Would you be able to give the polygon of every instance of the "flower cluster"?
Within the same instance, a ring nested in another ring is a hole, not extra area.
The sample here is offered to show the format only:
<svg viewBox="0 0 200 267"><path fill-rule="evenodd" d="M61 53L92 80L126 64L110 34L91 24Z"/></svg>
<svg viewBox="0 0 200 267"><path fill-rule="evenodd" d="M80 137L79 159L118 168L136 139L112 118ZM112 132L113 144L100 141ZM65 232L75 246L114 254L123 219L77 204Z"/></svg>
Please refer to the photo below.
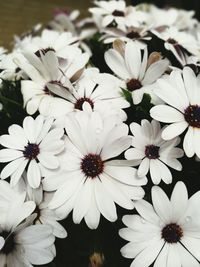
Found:
<svg viewBox="0 0 200 267"><path fill-rule="evenodd" d="M89 9L91 17L79 21L79 11L56 10L54 19L44 28L39 24L30 32L20 37L15 37L15 43L12 52L8 53L4 48L0 48L0 93L1 111L0 160L1 164L0 183L0 266L17 267L48 264L56 258L55 238L67 238L66 219L72 224L82 225L94 230L105 223L116 226L120 236L129 242L120 250L124 257L134 259L130 267L189 267L200 267L200 212L199 169L200 149L200 24L194 17L194 13L172 8L160 9L152 5L127 6L124 0L111 0L109 1L95 1L94 6ZM122 221L127 227L120 230L118 222ZM163 192L162 185L167 193Z"/></svg>

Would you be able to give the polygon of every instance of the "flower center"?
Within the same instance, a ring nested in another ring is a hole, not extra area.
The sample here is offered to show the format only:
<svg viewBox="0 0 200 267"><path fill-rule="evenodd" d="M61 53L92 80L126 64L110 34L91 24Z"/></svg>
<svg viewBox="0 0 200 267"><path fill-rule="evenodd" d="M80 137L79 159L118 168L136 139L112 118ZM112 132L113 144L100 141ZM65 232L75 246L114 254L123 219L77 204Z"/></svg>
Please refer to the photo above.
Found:
<svg viewBox="0 0 200 267"><path fill-rule="evenodd" d="M75 109L83 110L83 107L82 107L84 103L84 102L88 102L93 110L94 106L94 104L92 100L88 98L83 97L83 98L78 99L75 104L75 106L74 104Z"/></svg>
<svg viewBox="0 0 200 267"><path fill-rule="evenodd" d="M14 233L10 233L6 231L3 231L1 234L1 236L5 239L5 243L3 247L0 252L1 253L8 255L10 253L15 249L15 235Z"/></svg>
<svg viewBox="0 0 200 267"><path fill-rule="evenodd" d="M122 11L118 10L114 10L112 14L113 16L124 17L125 15L126 14Z"/></svg>
<svg viewBox="0 0 200 267"><path fill-rule="evenodd" d="M54 49L49 47L49 48L44 49L40 49L35 52L35 55L39 57L40 59L41 55L41 52L44 56L47 52L51 51L56 52Z"/></svg>
<svg viewBox="0 0 200 267"><path fill-rule="evenodd" d="M104 163L99 155L92 154L88 154L82 159L81 166L82 171L85 175L87 177L92 178L92 179L96 177L102 173L104 168Z"/></svg>
<svg viewBox="0 0 200 267"><path fill-rule="evenodd" d="M142 86L141 82L139 80L135 79L132 79L128 81L127 84L127 89L131 92L135 90L140 89Z"/></svg>
<svg viewBox="0 0 200 267"><path fill-rule="evenodd" d="M169 43L173 45L178 45L178 43L175 39L171 38L170 38L166 41Z"/></svg>
<svg viewBox="0 0 200 267"><path fill-rule="evenodd" d="M131 39L136 39L140 38L140 34L139 33L135 31L130 31L132 32L127 33L126 37L130 38Z"/></svg>
<svg viewBox="0 0 200 267"><path fill-rule="evenodd" d="M166 242L171 243L176 243L180 241L183 236L183 231L181 227L175 223L173 223L166 225L162 230L162 237Z"/></svg>
<svg viewBox="0 0 200 267"><path fill-rule="evenodd" d="M155 159L159 158L159 147L154 145L149 145L145 147L145 154L147 158L151 159Z"/></svg>
<svg viewBox="0 0 200 267"><path fill-rule="evenodd" d="M187 123L191 126L196 128L200 128L200 106L196 105L192 105L188 106L185 110L184 117Z"/></svg>
<svg viewBox="0 0 200 267"><path fill-rule="evenodd" d="M25 157L30 160L35 159L38 155L40 152L39 146L36 144L30 143L29 142L27 146L25 146L24 152L23 150L24 157Z"/></svg>

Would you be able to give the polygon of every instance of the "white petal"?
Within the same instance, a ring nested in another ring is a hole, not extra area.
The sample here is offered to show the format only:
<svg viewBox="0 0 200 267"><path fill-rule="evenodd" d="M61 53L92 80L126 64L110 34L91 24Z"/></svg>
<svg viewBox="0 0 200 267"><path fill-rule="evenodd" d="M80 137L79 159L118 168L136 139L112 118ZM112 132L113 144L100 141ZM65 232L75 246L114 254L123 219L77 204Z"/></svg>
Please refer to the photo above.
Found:
<svg viewBox="0 0 200 267"><path fill-rule="evenodd" d="M33 188L38 188L40 184L41 180L41 174L40 169L36 161L37 160L31 160L28 167L27 173L27 177L29 185Z"/></svg>
<svg viewBox="0 0 200 267"><path fill-rule="evenodd" d="M104 217L108 220L112 222L116 221L117 219L117 214L115 205L109 194L106 190L103 185L99 180L100 179L96 179L94 180L95 184L95 197L97 204L99 210Z"/></svg>
<svg viewBox="0 0 200 267"><path fill-rule="evenodd" d="M184 150L188 158L189 157L193 157L195 153L194 138L194 131L193 127L189 127L186 134L184 138L183 145Z"/></svg>
<svg viewBox="0 0 200 267"><path fill-rule="evenodd" d="M92 193L93 186L92 184L93 182L90 178L86 180L79 192L78 196L74 205L73 214L73 219L74 223L79 224L88 211L89 209L90 203L92 199L91 197Z"/></svg>
<svg viewBox="0 0 200 267"><path fill-rule="evenodd" d="M151 117L161 122L170 123L179 122L184 121L184 117L183 114L174 108L166 105L158 105L154 107L150 110L150 113Z"/></svg>
<svg viewBox="0 0 200 267"><path fill-rule="evenodd" d="M55 169L59 167L59 163L58 158L51 153L45 152L41 152L43 153L40 153L37 157L40 162L45 168L50 169Z"/></svg>
<svg viewBox="0 0 200 267"><path fill-rule="evenodd" d="M172 139L177 136L178 136L185 131L185 130L188 126L187 122L183 121L185 122L180 122L174 123L168 126L164 129L162 133L162 137L164 140L168 140Z"/></svg>
<svg viewBox="0 0 200 267"><path fill-rule="evenodd" d="M167 196L161 188L157 186L154 186L152 189L152 200L154 208L156 212L162 220L164 223L168 223L171 221L172 217L172 209L171 204Z"/></svg>

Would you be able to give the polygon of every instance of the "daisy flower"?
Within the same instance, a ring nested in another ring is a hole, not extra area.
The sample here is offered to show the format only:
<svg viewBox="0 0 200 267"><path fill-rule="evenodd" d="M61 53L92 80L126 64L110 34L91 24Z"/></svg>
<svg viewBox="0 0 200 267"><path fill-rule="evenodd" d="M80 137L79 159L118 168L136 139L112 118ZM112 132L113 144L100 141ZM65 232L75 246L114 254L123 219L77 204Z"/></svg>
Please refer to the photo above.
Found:
<svg viewBox="0 0 200 267"><path fill-rule="evenodd" d="M122 24L122 26L125 22L125 18L127 11L127 9L125 1L121 0L117 1L115 0L111 0L113 1L94 1L94 3L96 6L97 7L89 8L89 11L94 15L99 16L99 14L102 18L102 27L104 28L113 22L115 22L119 25Z"/></svg>
<svg viewBox="0 0 200 267"><path fill-rule="evenodd" d="M114 114L119 115L119 119L124 122L127 118L126 112L121 109L127 108L131 105L127 102L122 95L122 91L120 87L121 85L121 81L115 77L109 74L103 73L104 74L99 73L99 70L95 68L89 68L84 71L82 76L76 84L74 85L73 90L71 90L66 98L70 107L71 104L71 111L83 110L83 106L87 103L88 108L92 110L92 111L96 111L100 112L103 116ZM63 88L63 95L65 93ZM61 117L56 120L59 121Z"/></svg>
<svg viewBox="0 0 200 267"><path fill-rule="evenodd" d="M46 264L52 261L56 254L54 244L55 238L52 233L52 227L45 225L32 225L35 215L30 216L35 208L35 203L32 201L28 201L24 202L25 198L25 194L20 195L15 192L10 186L7 182L1 181L0 184L0 194L1 204L4 203L8 208L2 211L2 207L0 207L1 214L4 214L3 219L1 216L0 233L1 239L4 238L4 242L1 242L0 257L0 265L10 267L14 266L17 267L28 266L32 267L34 264L39 265ZM15 198L12 198L14 194Z"/></svg>
<svg viewBox="0 0 200 267"><path fill-rule="evenodd" d="M61 138L63 137L64 133L63 129L58 128L50 129L53 123L53 119L50 118L45 120L40 114L35 120L31 117L26 117L23 122L23 127L15 124L11 125L8 129L9 134L0 136L0 144L6 148L0 150L0 162L9 162L3 169L1 173L1 179L5 179L11 176L11 185L13 186L17 184L23 173L27 167L27 180L30 186L34 188L39 187L41 180L42 173L41 170L42 167L52 170L59 168L59 162L57 156L64 148L64 142Z"/></svg>
<svg viewBox="0 0 200 267"><path fill-rule="evenodd" d="M130 124L130 128L133 135L132 146L134 147L129 149L125 152L125 158L129 160L139 160L138 176L145 176L150 169L150 175L152 180L154 184L159 184L161 180L168 184L172 182L172 176L170 171L166 165L181 172L182 168L182 164L176 159L183 156L183 150L174 146L179 145L180 139L176 138L170 141L166 141L161 138L161 130L160 123L156 121L152 120L151 124L148 120L142 120L141 125L134 122Z"/></svg>
<svg viewBox="0 0 200 267"><path fill-rule="evenodd" d="M170 75L166 76L162 79L158 80L158 87L154 91L155 94L164 101L167 105L158 105L154 107L150 110L151 117L159 121L167 123L172 123L163 130L162 135L162 139L169 140L181 134L187 129L188 129L183 142L183 147L185 152L188 157L192 157L195 153L200 158L200 148L199 144L200 140L200 93L199 88L200 80L200 76L196 76L193 71L190 67L185 67L182 72L179 70L172 71Z"/></svg>
<svg viewBox="0 0 200 267"><path fill-rule="evenodd" d="M126 44L121 43L121 46L118 41L117 45L114 44L114 49L109 49L105 54L105 60L110 69L122 80L124 81L124 89L127 88L132 94L134 104L138 104L141 102L144 93L148 93L153 97L152 89L153 85L162 74L167 70L169 63L167 59L162 59L159 53L155 52L148 57L147 46L143 51L135 42L131 41Z"/></svg>
<svg viewBox="0 0 200 267"><path fill-rule="evenodd" d="M148 29L143 27L126 27L126 29L124 30L109 27L102 30L103 35L101 38L105 44L107 44L112 43L118 39L123 41L126 42L130 41L131 40L137 43L140 48L143 49L147 46L146 45L144 42L144 41L148 41L152 39L151 38L149 35Z"/></svg>
<svg viewBox="0 0 200 267"><path fill-rule="evenodd" d="M27 74L30 79L24 80L21 81L21 90L23 95L24 101L28 114L33 115L38 109L41 115L48 116L58 117L64 115L71 111L71 107L65 99L68 95L68 91L72 89L72 86L69 80L74 81L79 78L82 73L83 69L89 58L87 54L82 52L78 49L78 54L74 57L72 61L69 59L67 66L66 65L62 71L59 66L59 62L55 52L50 50L50 51L44 53L41 50L40 57L36 56L35 54L29 53L26 54L26 60L22 57L15 58L15 61L22 70ZM59 92L62 91L61 99Z"/></svg>
<svg viewBox="0 0 200 267"><path fill-rule="evenodd" d="M40 55L40 50L48 51L49 50L55 51L56 54L58 58L66 58L71 54L73 54L76 50L78 46L78 40L77 38L73 36L71 32L66 32L60 33L57 31L52 30L44 29L41 34L41 36L37 36L35 37L31 36L31 35L24 38L22 40L18 39L16 45L15 49L19 50L22 52L24 51L37 54L38 55Z"/></svg>
<svg viewBox="0 0 200 267"><path fill-rule="evenodd" d="M27 182L27 176L25 172L23 175L23 179L16 185L15 189L17 193L21 194L25 192L27 202L28 201L33 201L36 205L34 212L37 216L34 220L34 224L40 225L40 224L44 225L48 225L52 227L53 233L56 237L61 238L66 238L67 234L67 233L63 226L57 222L58 219L54 211L49 209L48 206L49 203L52 198L52 193L44 192L41 184L40 187L36 189L31 188Z"/></svg>
<svg viewBox="0 0 200 267"><path fill-rule="evenodd" d="M124 257L134 259L130 267L138 267L143 266L147 267L154 263L153 267L166 267L170 266L177 267L186 266L199 267L200 256L199 252L200 240L199 238L200 230L199 218L200 192L198 192L188 199L187 189L183 182L178 182L175 186L170 200L161 188L157 186L153 187L151 192L153 205L152 205L144 200L140 200L135 203L135 207L139 215L127 215L123 217L123 221L127 228L124 228L119 231L120 236L130 242L122 248L121 252Z"/></svg>
<svg viewBox="0 0 200 267"><path fill-rule="evenodd" d="M128 126L122 123L119 124L117 116L108 116L103 119L98 112L88 113L84 111L68 114L66 121L65 129L68 136L66 139L66 150L63 154L62 167L59 174L51 175L43 180L44 191L56 191L49 205L49 208L56 209L56 213L61 219L65 218L73 209L73 219L74 223L80 223L83 217L90 228L94 229L98 227L101 213L107 220L113 222L117 219L117 215L115 203L127 209L133 209L133 205L132 199L140 199L144 196L144 192L141 186L146 184L147 180L146 177L139 178L136 173L136 169L132 168L133 163L125 160L114 160L131 145L131 138L128 134Z"/></svg>
<svg viewBox="0 0 200 267"><path fill-rule="evenodd" d="M165 42L164 44L166 49L172 52L179 62L183 65L184 60L185 62L185 57L187 56L187 52L185 50L194 55L199 55L199 46L197 41L193 35L188 33L188 32L183 31L179 31L176 27L167 27L162 31L152 30L153 35L154 34Z"/></svg>

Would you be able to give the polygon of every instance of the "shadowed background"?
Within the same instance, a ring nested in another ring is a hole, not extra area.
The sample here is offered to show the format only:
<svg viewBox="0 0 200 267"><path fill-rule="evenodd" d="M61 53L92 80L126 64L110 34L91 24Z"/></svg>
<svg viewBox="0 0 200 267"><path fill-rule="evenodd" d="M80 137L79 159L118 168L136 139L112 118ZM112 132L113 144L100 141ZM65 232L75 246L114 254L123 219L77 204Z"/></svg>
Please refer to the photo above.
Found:
<svg viewBox="0 0 200 267"><path fill-rule="evenodd" d="M36 24L40 22L44 24L51 20L53 16L53 12L56 7L64 8L69 7L72 9L80 9L82 16L87 15L87 8L92 4L92 0L5 0L7 1L0 0L0 46L9 47L13 39L13 34L19 35L28 30ZM198 18L200 15L200 1L198 0L151 0L142 1L138 0L127 0L127 3L131 3L135 4L143 2L150 2L160 6L167 6L171 5L188 9L192 9L196 10Z"/></svg>

